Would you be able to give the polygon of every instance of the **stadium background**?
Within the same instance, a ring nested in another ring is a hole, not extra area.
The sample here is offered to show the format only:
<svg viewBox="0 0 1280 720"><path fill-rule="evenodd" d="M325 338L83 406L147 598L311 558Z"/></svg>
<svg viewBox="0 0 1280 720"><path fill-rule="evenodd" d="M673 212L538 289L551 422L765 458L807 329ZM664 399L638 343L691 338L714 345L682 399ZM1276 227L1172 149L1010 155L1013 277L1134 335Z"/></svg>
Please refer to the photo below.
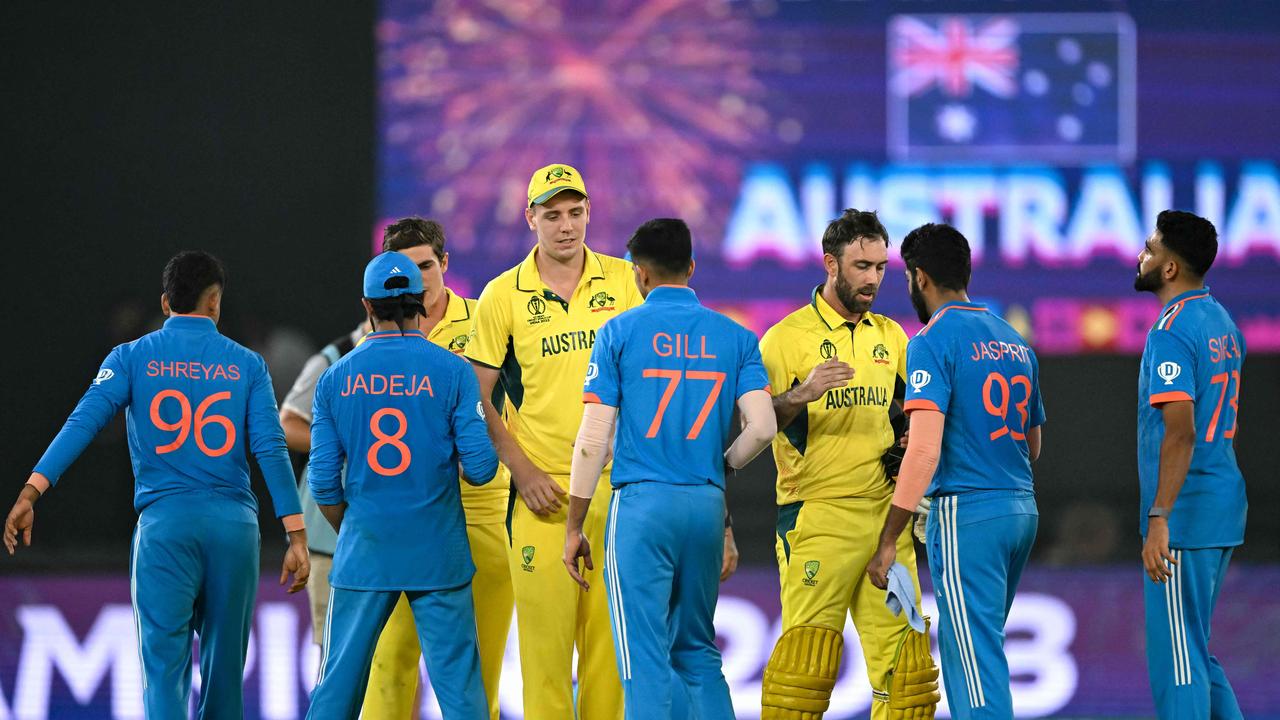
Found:
<svg viewBox="0 0 1280 720"><path fill-rule="evenodd" d="M1166 187L1179 207L1205 207L1233 248L1214 270L1211 285L1245 327L1250 344L1237 447L1250 492L1250 521L1215 622L1215 646L1250 717L1280 717L1280 692L1270 677L1280 641L1280 492L1274 482L1280 451L1266 434L1280 426L1280 189L1279 10L1267 2L1189 0L1034 2L752 2L406 3L96 5L7 3L0 11L4 53L7 347L3 453L15 491L111 346L149 330L158 319L159 268L176 249L198 246L220 255L231 271L222 331L266 354L281 394L306 356L357 320L358 278L379 221L409 212L438 217L450 232L455 286L476 292L488 277L519 259L532 240L517 216L528 169L559 158L581 167L593 193L592 246L617 251L630 228L652 215L689 217L699 241L697 289L759 331L822 279L812 252L813 231L849 199L880 206L893 235L934 213L985 232L987 257L976 269L974 291L1026 326L1042 354L1043 391L1050 420L1036 478L1042 516L1036 552L1011 624L1010 652L1020 712L1029 717L1149 717L1135 533L1134 391L1141 337L1156 308L1131 292L1130 219L1144 232ZM0 563L0 718L140 717L127 582L128 541L134 520L122 418L115 420L40 507L35 547ZM1119 13L1132 20L1137 86L1122 87L1126 20L1072 52L1041 19L1026 18L1014 97L1001 96L999 82L952 96L939 86L901 97L885 90L894 66L890 17L912 13L1069 12ZM744 568L726 588L719 621L740 717L750 717L777 612L770 463L766 455L730 488ZM247 683L249 717L290 718L301 714L315 656L302 634L302 604L264 583ZM1032 92L1025 73L1038 57L1051 87L1081 84L1066 65L1076 51L1111 67L1111 84L1094 82L1089 99ZM832 718L865 716L866 698L855 662L850 662ZM1024 203L1065 201L1053 233L1009 235L1010 217L1044 230ZM891 269L876 308L912 325L900 272ZM1035 127L982 133L1011 113L1054 113ZM264 522L264 569L279 563L279 540ZM912 117L951 119L892 127L892 104ZM1126 145L1125 103L1136 105L1135 144ZM504 683L504 706L516 718L518 692ZM964 159L931 160L939 144Z"/></svg>

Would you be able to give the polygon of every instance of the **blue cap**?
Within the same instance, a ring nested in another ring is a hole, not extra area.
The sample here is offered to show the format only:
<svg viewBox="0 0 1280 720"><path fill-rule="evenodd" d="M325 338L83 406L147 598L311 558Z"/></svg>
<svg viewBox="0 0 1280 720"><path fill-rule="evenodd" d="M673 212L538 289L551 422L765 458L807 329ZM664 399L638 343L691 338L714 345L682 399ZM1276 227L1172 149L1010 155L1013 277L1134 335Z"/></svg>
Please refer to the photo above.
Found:
<svg viewBox="0 0 1280 720"><path fill-rule="evenodd" d="M406 294L415 294L424 292L421 274L416 264L407 256L399 252L389 251L376 255L365 268L363 285L365 298L374 299L388 298ZM407 285L388 288L387 282L398 277L407 278Z"/></svg>

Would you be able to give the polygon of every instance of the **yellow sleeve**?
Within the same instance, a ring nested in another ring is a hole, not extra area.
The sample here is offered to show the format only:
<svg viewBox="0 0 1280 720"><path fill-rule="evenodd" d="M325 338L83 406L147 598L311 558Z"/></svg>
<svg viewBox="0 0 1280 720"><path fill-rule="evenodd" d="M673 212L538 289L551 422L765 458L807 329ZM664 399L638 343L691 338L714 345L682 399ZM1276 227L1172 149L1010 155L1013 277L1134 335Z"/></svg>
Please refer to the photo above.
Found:
<svg viewBox="0 0 1280 720"><path fill-rule="evenodd" d="M511 326L510 307L505 289L495 288L496 281L488 284L477 301L472 314L473 321L468 342L465 351L467 359L495 368L501 367L505 358L511 335Z"/></svg>
<svg viewBox="0 0 1280 720"><path fill-rule="evenodd" d="M775 326L768 330L760 341L759 346L765 369L773 395L780 395L790 389L795 378L787 360L785 346L785 339L781 337L784 333Z"/></svg>
<svg viewBox="0 0 1280 720"><path fill-rule="evenodd" d="M898 323L893 322L892 329L893 339L897 347L898 366L897 371L898 376L905 384L907 377L906 364L907 346L909 341L902 327Z"/></svg>

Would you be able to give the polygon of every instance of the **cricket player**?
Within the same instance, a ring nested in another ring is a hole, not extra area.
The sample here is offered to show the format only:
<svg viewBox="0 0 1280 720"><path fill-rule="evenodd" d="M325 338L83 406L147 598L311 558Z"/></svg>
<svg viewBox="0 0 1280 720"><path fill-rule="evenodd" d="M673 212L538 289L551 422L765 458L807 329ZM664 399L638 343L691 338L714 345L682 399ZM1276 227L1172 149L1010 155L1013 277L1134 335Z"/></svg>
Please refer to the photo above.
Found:
<svg viewBox="0 0 1280 720"><path fill-rule="evenodd" d="M772 443L777 475L778 518L776 548L781 580L782 631L766 670L762 690L763 719L809 718L826 710L839 671L846 618L851 616L858 632L872 690L871 716L877 720L912 712L931 712L937 700L936 684L899 692L891 703L891 678L913 670L937 675L923 638L885 606L885 595L863 578L894 490L891 473L882 458L895 455L897 442L890 418L904 389L907 339L901 327L890 318L870 311L888 264L888 235L876 213L849 209L827 226L822 239L827 280L814 289L810 302L768 330L759 344L772 389L778 432ZM903 532L895 538L899 556L909 571L915 602L920 602L912 536Z"/></svg>
<svg viewBox="0 0 1280 720"><path fill-rule="evenodd" d="M595 719L622 718L622 691L616 667L605 593L584 593L558 565L565 537L565 507L574 441L583 411L578 399L598 329L608 320L641 303L629 262L592 252L584 244L591 206L581 173L569 165L557 164L537 169L529 182L525 217L538 242L523 262L489 282L474 309L474 333L464 352L475 368L491 437L519 495L511 516L510 566L517 613L525 718L533 720ZM599 545L603 536L606 503L599 503L584 522L586 536ZM508 425L490 399L500 380L513 409ZM578 656L576 704L573 689L573 654L576 643ZM596 489L607 500L610 490L607 471ZM595 584L599 571L588 571L587 581Z"/></svg>
<svg viewBox="0 0 1280 720"><path fill-rule="evenodd" d="M715 639L713 620L722 565L725 518L725 465L740 469L768 445L776 431L769 390L755 335L726 317L703 307L687 284L694 268L689 228L679 219L656 219L643 224L627 243L644 304L620 315L600 329L588 368L582 397L586 407L574 447L564 562L574 580L589 591L577 562L580 556L587 571L594 567L590 543L582 528L611 446L616 448L612 499L606 531L604 571L627 719L644 720L694 717L704 720L733 720L734 714ZM744 429L729 449L725 450L735 405L742 410Z"/></svg>
<svg viewBox="0 0 1280 720"><path fill-rule="evenodd" d="M1005 623L1036 534L1038 519L1030 464L1039 456L1044 415L1035 353L1013 328L982 305L970 301L966 292L971 272L969 244L962 234L947 224L926 224L910 232L901 245L912 303L924 327L908 345L909 388L905 408L912 418L909 442L878 547L866 573L877 587L886 587L889 568L904 557L897 543L924 494L933 498L926 529L929 564L940 615L939 635L942 668L951 716L955 718L1013 718L1009 670L1003 647Z"/></svg>
<svg viewBox="0 0 1280 720"><path fill-rule="evenodd" d="M1211 222L1190 213L1169 210L1159 213L1155 228L1139 257L1134 289L1153 293L1165 304L1159 319L1148 335L1139 378L1138 452L1141 499L1139 525L1143 539L1144 590L1148 670L1158 716L1163 719L1242 718L1242 713L1223 669L1208 648L1211 620L1234 547L1243 543L1247 506L1244 481L1233 453L1246 341L1226 310L1210 294L1203 281L1217 254L1217 233Z"/></svg>
<svg viewBox="0 0 1280 720"><path fill-rule="evenodd" d="M30 546L35 501L56 482L119 409L126 409L129 447L136 479L134 505L139 515L131 551L131 588L141 656L144 711L149 719L188 718L193 632L200 637L201 718L242 718L242 679L258 579L260 541L256 499L250 488L246 449L254 453L289 540L280 579L282 586L292 572L291 594L304 588L309 572L305 532L267 366L261 356L221 335L216 328L227 278L221 262L205 252L185 251L172 257L163 270L161 308L168 318L161 329L112 349L81 401L35 467L5 523L4 540L11 555L19 541Z"/></svg>
<svg viewBox="0 0 1280 720"><path fill-rule="evenodd" d="M315 392L309 483L321 510L339 534L330 583L332 588L324 649L308 718L351 718L358 717L376 642L402 593L408 596L427 664L445 719L481 720L490 717L480 673L470 585L473 571L458 483L458 462L469 482L482 485L493 478L498 460L487 438L474 375L460 358L429 342L417 326L417 315L424 315L422 275L408 256L386 251L369 262L364 275L364 305L374 329L363 343L332 366L321 378ZM341 480L344 461L348 464L345 486Z"/></svg>
<svg viewBox="0 0 1280 720"><path fill-rule="evenodd" d="M459 481L472 560L476 569L471 585L483 682L488 700L490 720L499 720L499 681L514 604L508 556L509 544L505 525L510 487L509 475L501 465L492 481L479 487L463 480ZM388 226L384 230L383 251L400 251L416 264L422 276L426 313L417 323L430 342L461 356L469 340L475 301L458 296L443 284L449 261L444 231L438 222L410 216ZM408 720L417 717L420 649L415 624L406 595L402 595L383 631L376 648L363 707L363 717ZM502 395L500 387L496 392L500 404Z"/></svg>

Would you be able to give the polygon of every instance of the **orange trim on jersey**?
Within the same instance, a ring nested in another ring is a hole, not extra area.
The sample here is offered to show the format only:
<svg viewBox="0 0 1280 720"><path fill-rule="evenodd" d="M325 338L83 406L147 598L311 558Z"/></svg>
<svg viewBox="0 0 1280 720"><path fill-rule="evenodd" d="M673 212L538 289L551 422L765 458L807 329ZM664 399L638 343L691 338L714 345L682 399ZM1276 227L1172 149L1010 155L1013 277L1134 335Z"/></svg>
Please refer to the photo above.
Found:
<svg viewBox="0 0 1280 720"><path fill-rule="evenodd" d="M1185 298L1174 305L1167 317L1163 322L1163 329L1170 329L1174 321L1187 302L1197 299L1201 299L1208 296L1208 292L1203 294Z"/></svg>
<svg viewBox="0 0 1280 720"><path fill-rule="evenodd" d="M925 399L915 399L904 402L904 412L911 412L915 410L929 410L942 412L935 402Z"/></svg>
<svg viewBox="0 0 1280 720"><path fill-rule="evenodd" d="M771 385L767 384L764 386L763 390L771 395L772 395L772 390Z"/></svg>
<svg viewBox="0 0 1280 720"><path fill-rule="evenodd" d="M362 340L366 341L393 338L418 338L426 340L426 337L421 330L407 330L401 334L395 334L395 331L377 331L389 333L382 335L371 333L365 336Z"/></svg>
<svg viewBox="0 0 1280 720"><path fill-rule="evenodd" d="M921 330L920 334L926 334L929 329L948 311L954 309L973 311L986 311L988 308L969 307L957 305L946 306L932 318Z"/></svg>
<svg viewBox="0 0 1280 720"><path fill-rule="evenodd" d="M1183 391L1169 391L1151 395L1149 401L1152 406L1158 406L1166 403L1178 401L1189 401L1194 402L1194 398L1189 394Z"/></svg>
<svg viewBox="0 0 1280 720"><path fill-rule="evenodd" d="M281 517L284 528L286 532L292 532L306 529L304 522L302 513L296 513Z"/></svg>
<svg viewBox="0 0 1280 720"><path fill-rule="evenodd" d="M583 393L583 403L585 404L589 403L600 404L604 404L602 400L599 396L594 393L588 392Z"/></svg>

